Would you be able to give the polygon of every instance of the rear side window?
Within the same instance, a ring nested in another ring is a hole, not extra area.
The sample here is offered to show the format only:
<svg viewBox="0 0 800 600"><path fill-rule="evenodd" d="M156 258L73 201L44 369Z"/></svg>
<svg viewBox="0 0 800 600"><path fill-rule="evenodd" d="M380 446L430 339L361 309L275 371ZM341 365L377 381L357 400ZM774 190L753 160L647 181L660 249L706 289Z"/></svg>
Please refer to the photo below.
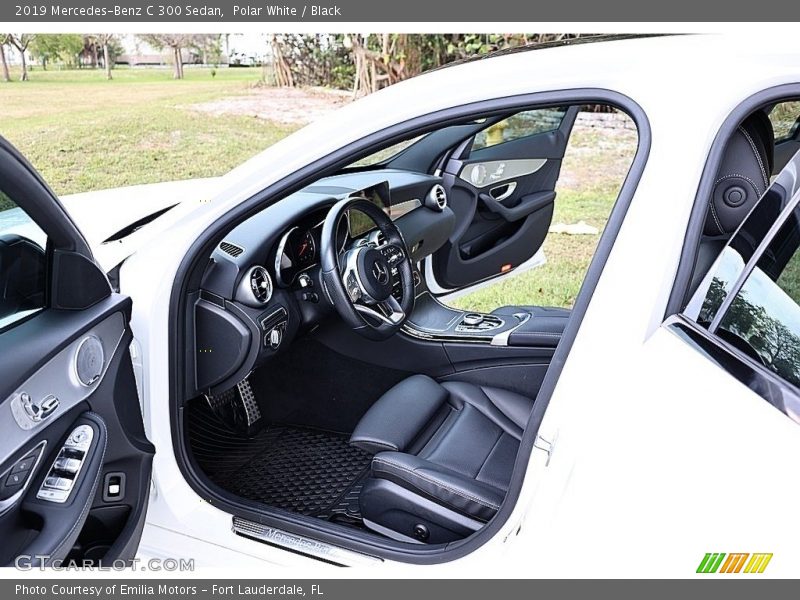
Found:
<svg viewBox="0 0 800 600"><path fill-rule="evenodd" d="M557 130L560 126L567 111L566 107L547 108L524 111L513 115L490 126L476 134L471 147L472 151L487 148L518 139L549 132Z"/></svg>
<svg viewBox="0 0 800 600"><path fill-rule="evenodd" d="M44 307L45 299L45 257L46 237L44 233L28 215L6 194L0 189L0 330L7 327Z"/></svg>
<svg viewBox="0 0 800 600"><path fill-rule="evenodd" d="M748 357L756 370L765 369L795 388L800 389L800 153L796 154L775 179L725 247L683 313L706 328L713 337L738 351L740 363L742 354ZM791 400L792 408L787 407L785 395L772 393L770 385L755 385L750 381L751 387L771 403L800 422L800 403Z"/></svg>
<svg viewBox="0 0 800 600"><path fill-rule="evenodd" d="M800 118L800 101L790 101L777 104L769 113L769 117L774 129L774 135L776 142L792 138L798 127L798 118Z"/></svg>
<svg viewBox="0 0 800 600"><path fill-rule="evenodd" d="M800 251L800 209L795 208L768 245L736 294L720 322L719 333L780 377L800 388Z"/></svg>

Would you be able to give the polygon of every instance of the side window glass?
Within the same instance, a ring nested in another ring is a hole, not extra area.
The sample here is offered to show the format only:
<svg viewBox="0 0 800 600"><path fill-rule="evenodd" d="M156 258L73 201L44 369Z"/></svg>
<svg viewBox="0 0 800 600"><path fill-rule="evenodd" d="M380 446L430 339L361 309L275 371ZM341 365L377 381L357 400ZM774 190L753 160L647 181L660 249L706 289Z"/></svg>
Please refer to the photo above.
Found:
<svg viewBox="0 0 800 600"><path fill-rule="evenodd" d="M800 251L800 209L795 209L773 238L731 303L720 323L717 334L730 342L788 382L800 388Z"/></svg>
<svg viewBox="0 0 800 600"><path fill-rule="evenodd" d="M567 107L554 107L520 112L490 126L476 134L470 150L475 151L534 135L555 131L561 124L566 113Z"/></svg>
<svg viewBox="0 0 800 600"><path fill-rule="evenodd" d="M710 325L717 313L758 248L783 211L788 206L800 187L800 157L795 156L775 179L725 247L688 304L684 312L688 317L705 326Z"/></svg>
<svg viewBox="0 0 800 600"><path fill-rule="evenodd" d="M800 116L800 101L792 101L788 102L782 102L774 106L768 115L773 126L775 139L778 142L791 138L796 131L798 120Z"/></svg>
<svg viewBox="0 0 800 600"><path fill-rule="evenodd" d="M45 257L46 237L44 233L28 215L6 194L0 189L0 330L43 308L45 301Z"/></svg>

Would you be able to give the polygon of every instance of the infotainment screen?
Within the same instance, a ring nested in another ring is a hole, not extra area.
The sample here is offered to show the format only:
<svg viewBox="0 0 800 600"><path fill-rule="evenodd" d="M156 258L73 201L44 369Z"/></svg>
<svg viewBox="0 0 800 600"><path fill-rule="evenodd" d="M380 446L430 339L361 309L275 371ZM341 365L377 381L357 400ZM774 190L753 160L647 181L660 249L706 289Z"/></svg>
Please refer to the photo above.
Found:
<svg viewBox="0 0 800 600"><path fill-rule="evenodd" d="M376 205L382 210L391 218L393 217L391 207L390 192L389 183L385 181L378 184L350 194L354 198L364 198ZM349 212L350 237L358 237L377 227L372 219L360 211L354 210Z"/></svg>

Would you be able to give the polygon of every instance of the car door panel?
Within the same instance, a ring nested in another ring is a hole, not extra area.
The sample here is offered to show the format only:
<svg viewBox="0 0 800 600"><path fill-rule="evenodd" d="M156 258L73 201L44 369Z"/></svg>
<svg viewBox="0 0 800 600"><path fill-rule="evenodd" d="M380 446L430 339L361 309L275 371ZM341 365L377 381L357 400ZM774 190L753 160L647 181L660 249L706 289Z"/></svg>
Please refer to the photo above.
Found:
<svg viewBox="0 0 800 600"><path fill-rule="evenodd" d="M129 350L132 335L127 325L131 304L130 299L116 294L87 311L45 311L0 337L0 352L11 359L0 367L0 388L6 400L0 408L0 435L2 451L0 470L3 485L14 465L33 448L44 445L41 459L33 466L23 489L23 497L5 508L0 530L15 532L14 539L23 541L24 545L6 544L1 558L5 565L20 554L49 556L48 563L67 558L91 514L108 506L123 506L131 523L122 523L117 538L112 540L105 536L89 541L95 545L100 542L109 547L119 541L119 552L113 558L132 558L141 527L139 515L146 508L153 449L144 433ZM50 502L36 497L62 447L66 436L84 421L96 430L90 453L76 479L67 503ZM99 379L87 386L79 381L75 370L79 348L84 341L94 336L109 351ZM19 405L22 392L34 398L55 394L60 401L53 413L34 424ZM125 491L110 500L97 487L107 480L109 472L125 482ZM29 353L42 356L29 376L23 366L32 365ZM30 341L19 346L29 352L12 352L19 338Z"/></svg>
<svg viewBox="0 0 800 600"><path fill-rule="evenodd" d="M448 193L449 204L456 216L456 228L447 243L433 255L432 266L438 287L447 290L462 288L509 272L532 257L542 245L552 220L555 196L555 188L572 125L577 114L577 107L571 107L565 112L557 129L471 150L472 139L466 141L454 151L444 170L443 181Z"/></svg>
<svg viewBox="0 0 800 600"><path fill-rule="evenodd" d="M133 335L129 325L132 305L130 298L112 292L105 275L96 264L86 243L56 198L26 161L0 138L0 173L6 207L10 200L32 225L45 233L46 241L30 238L31 243L41 247L45 274L43 301L37 301L33 310L16 315L12 306L0 330L0 426L0 560L0 564L10 565L22 555L26 565L55 565L66 559L99 564L103 561L128 560L134 557L146 514L154 449L145 434L130 352ZM18 264L13 270L0 271L0 286L20 281ZM27 230L16 228L14 235L26 236Z"/></svg>

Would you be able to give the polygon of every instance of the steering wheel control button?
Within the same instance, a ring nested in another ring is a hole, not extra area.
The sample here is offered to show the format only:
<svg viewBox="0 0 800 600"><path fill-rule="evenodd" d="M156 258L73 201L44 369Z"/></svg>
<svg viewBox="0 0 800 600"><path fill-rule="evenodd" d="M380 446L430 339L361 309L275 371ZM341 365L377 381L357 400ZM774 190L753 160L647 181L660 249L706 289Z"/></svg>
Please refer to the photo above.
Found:
<svg viewBox="0 0 800 600"><path fill-rule="evenodd" d="M87 458L94 436L94 430L88 425L80 425L73 430L67 438L53 463L37 493L37 498L51 502L62 503L67 501L76 482L83 465Z"/></svg>
<svg viewBox="0 0 800 600"><path fill-rule="evenodd" d="M403 256L404 258L403 251L399 247L392 245L388 245L380 249L382 255L387 259L389 264L393 267L403 260Z"/></svg>
<svg viewBox="0 0 800 600"><path fill-rule="evenodd" d="M347 292L350 300L354 302L360 299L361 295L361 291L353 272L348 275L347 284Z"/></svg>

